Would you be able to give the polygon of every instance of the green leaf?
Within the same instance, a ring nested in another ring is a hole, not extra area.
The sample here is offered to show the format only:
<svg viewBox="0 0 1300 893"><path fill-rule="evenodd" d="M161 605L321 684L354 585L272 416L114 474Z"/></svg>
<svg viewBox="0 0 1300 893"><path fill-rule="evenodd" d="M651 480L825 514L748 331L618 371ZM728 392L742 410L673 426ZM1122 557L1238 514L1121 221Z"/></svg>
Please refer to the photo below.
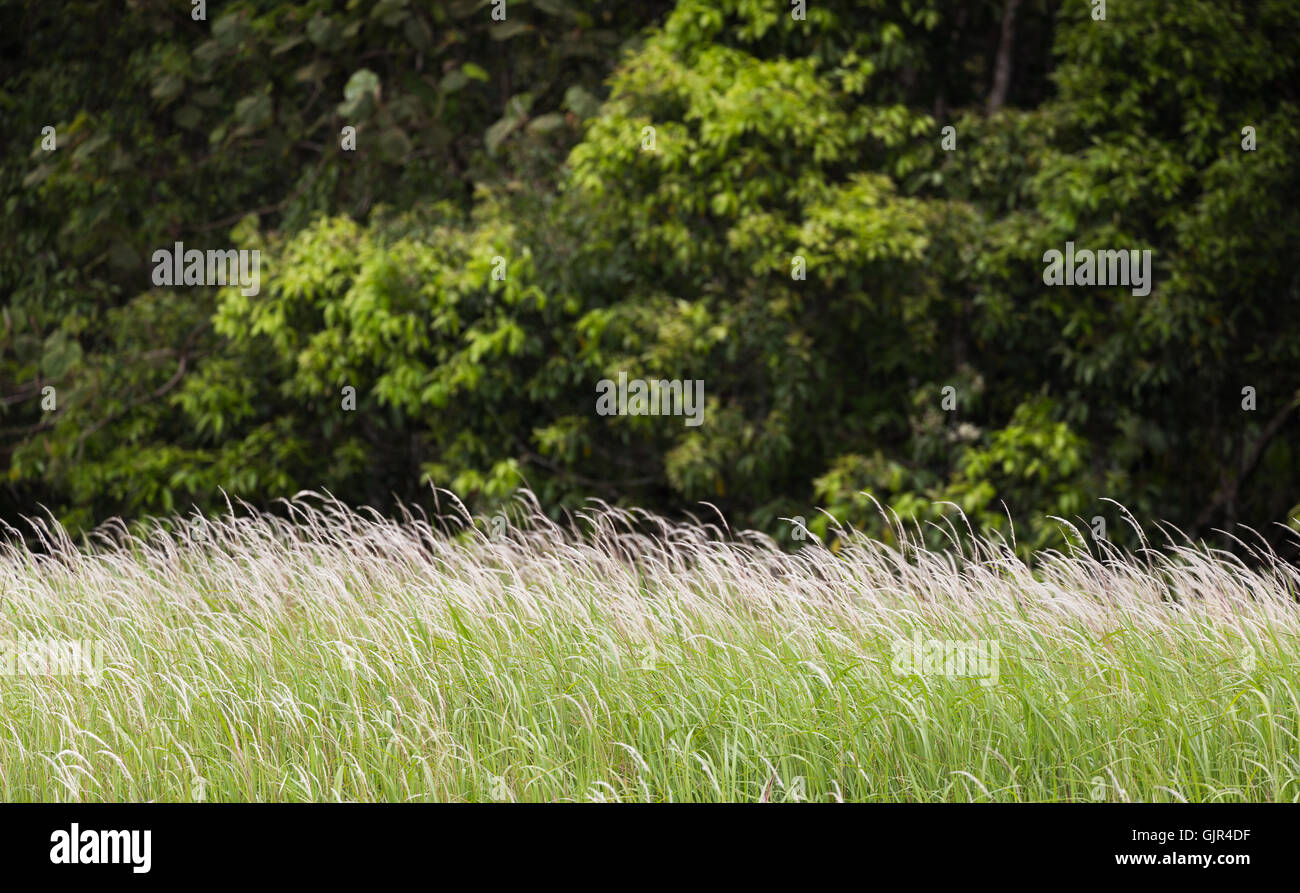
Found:
<svg viewBox="0 0 1300 893"><path fill-rule="evenodd" d="M354 72L349 79L344 89L345 100L352 101L365 94L371 94L378 98L381 85L379 77L371 70L363 68Z"/></svg>
<svg viewBox="0 0 1300 893"><path fill-rule="evenodd" d="M406 7L409 0L379 0L371 14L371 18L379 19L383 24L391 27L400 23L410 14Z"/></svg>
<svg viewBox="0 0 1300 893"><path fill-rule="evenodd" d="M547 133L564 126L565 120L564 116L559 113L549 113L540 116L530 121L527 128L530 132L539 133Z"/></svg>
<svg viewBox="0 0 1300 893"><path fill-rule="evenodd" d="M410 44L418 50L426 50L432 43L433 33L429 25L421 17L412 16L407 19L403 29L404 34Z"/></svg>
<svg viewBox="0 0 1300 893"><path fill-rule="evenodd" d="M37 185L47 178L53 172L55 165L47 163L39 166L28 174L22 181L22 185L27 188Z"/></svg>
<svg viewBox="0 0 1300 893"><path fill-rule="evenodd" d="M306 39L305 35L297 34L289 37L277 43L270 53L272 57L278 56L290 50L304 42Z"/></svg>
<svg viewBox="0 0 1300 893"><path fill-rule="evenodd" d="M445 93L453 93L467 86L471 81L462 70L456 69L447 73L443 78L440 84L440 89Z"/></svg>
<svg viewBox="0 0 1300 893"><path fill-rule="evenodd" d="M213 38L222 46L227 49L233 49L239 43L243 36L244 28L241 16L237 13L231 13L221 17L214 22L212 28Z"/></svg>
<svg viewBox="0 0 1300 893"><path fill-rule="evenodd" d="M234 111L234 117L243 129L256 130L266 126L271 122L273 109L270 96L265 94L259 94L242 98L236 105Z"/></svg>
<svg viewBox="0 0 1300 893"><path fill-rule="evenodd" d="M111 135L102 133L85 140L74 152L73 157L75 161L83 161L86 159L99 148L109 141Z"/></svg>
<svg viewBox="0 0 1300 893"><path fill-rule="evenodd" d="M185 79L175 74L168 74L156 81L151 91L151 96L159 101L164 106L171 102L183 92L185 85Z"/></svg>
<svg viewBox="0 0 1300 893"><path fill-rule="evenodd" d="M318 81L326 77L329 73L332 67L328 61L324 59L318 59L298 69L294 75L294 80L298 82L305 82Z"/></svg>
<svg viewBox="0 0 1300 893"><path fill-rule="evenodd" d="M531 92L524 92L512 96L508 101L506 107L506 117L517 118L523 118L529 113L535 98Z"/></svg>
<svg viewBox="0 0 1300 893"><path fill-rule="evenodd" d="M340 41L342 29L339 24L329 17L322 14L318 14L310 20L307 26L307 35L313 44L327 51L335 49Z"/></svg>
<svg viewBox="0 0 1300 893"><path fill-rule="evenodd" d="M226 49L218 42L214 40L208 40L199 45L193 52L194 57L202 63L206 65L211 65L218 61L226 53Z"/></svg>
<svg viewBox="0 0 1300 893"><path fill-rule="evenodd" d="M337 107L338 114L343 118L350 121L361 121L367 119L374 113L376 106L373 95L369 93L364 93L351 100L340 103Z"/></svg>
<svg viewBox="0 0 1300 893"><path fill-rule="evenodd" d="M486 130L484 136L484 143L490 156L495 156L500 145L519 124L518 119L510 118L504 118L497 121Z"/></svg>
<svg viewBox="0 0 1300 893"><path fill-rule="evenodd" d="M512 38L525 31L530 30L532 26L522 21L516 19L493 26L490 30L490 35L493 40L502 41Z"/></svg>
<svg viewBox="0 0 1300 893"><path fill-rule="evenodd" d="M575 85L568 88L565 94L563 102L564 107L576 114L579 118L584 119L596 116L600 110L602 102L580 85Z"/></svg>
<svg viewBox="0 0 1300 893"><path fill-rule="evenodd" d="M82 361L82 350L80 345L75 339L71 339L60 329L48 336L44 342L41 363L42 372L47 377L54 379L61 378Z"/></svg>

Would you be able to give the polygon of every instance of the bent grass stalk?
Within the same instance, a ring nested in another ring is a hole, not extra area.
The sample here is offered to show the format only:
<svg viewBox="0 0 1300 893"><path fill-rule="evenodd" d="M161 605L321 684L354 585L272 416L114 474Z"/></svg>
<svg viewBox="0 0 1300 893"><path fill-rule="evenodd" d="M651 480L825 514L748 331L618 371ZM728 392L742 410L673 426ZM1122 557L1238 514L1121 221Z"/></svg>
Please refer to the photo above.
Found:
<svg viewBox="0 0 1300 893"><path fill-rule="evenodd" d="M90 640L103 645L103 667L95 674L46 675L15 668L0 677L0 798L9 801L790 801L1300 801L1300 612L1298 571L1266 551L1252 567L1208 549L1173 544L1132 557L1074 547L1024 562L1001 540L953 535L953 549L928 552L918 532L896 523L894 547L842 530L836 552L814 542L790 555L765 538L600 506L562 529L522 496L518 521L499 536L407 514L395 522L310 494L298 494L281 517L244 510L225 517L106 525L78 550L55 524L31 521L47 547L41 555L13 544L0 548L0 642ZM922 641L997 643L997 680L945 673L942 665L899 666L897 646ZM453 520L471 520L457 502Z"/></svg>

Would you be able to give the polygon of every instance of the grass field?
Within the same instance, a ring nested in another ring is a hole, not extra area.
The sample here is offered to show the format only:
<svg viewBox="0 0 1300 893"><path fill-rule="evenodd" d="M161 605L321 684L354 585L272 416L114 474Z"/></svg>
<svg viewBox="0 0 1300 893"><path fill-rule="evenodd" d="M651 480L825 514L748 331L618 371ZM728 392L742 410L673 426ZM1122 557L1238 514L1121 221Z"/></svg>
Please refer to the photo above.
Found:
<svg viewBox="0 0 1300 893"><path fill-rule="evenodd" d="M1082 552L1040 555L1031 569L1004 544L962 536L945 552L925 551L901 524L897 548L851 535L834 552L814 542L791 556L760 536L600 509L561 529L526 510L497 537L482 520L475 534L448 536L441 523L380 521L313 496L286 503L292 521L238 510L223 521L160 522L141 534L107 528L79 552L52 526L44 556L11 546L0 555L0 640L7 648L0 684L0 798L6 800L159 801L1045 801L1300 801L1300 573L1263 553L1252 570L1228 557L1185 547L1101 560ZM33 648L90 641L85 673L32 660Z"/></svg>

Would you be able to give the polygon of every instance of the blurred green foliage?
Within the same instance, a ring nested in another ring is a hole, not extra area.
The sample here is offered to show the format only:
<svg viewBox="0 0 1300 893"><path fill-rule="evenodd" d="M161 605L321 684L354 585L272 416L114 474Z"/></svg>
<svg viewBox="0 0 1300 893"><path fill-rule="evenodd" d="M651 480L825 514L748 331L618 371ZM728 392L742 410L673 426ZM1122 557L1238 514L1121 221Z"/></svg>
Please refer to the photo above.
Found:
<svg viewBox="0 0 1300 893"><path fill-rule="evenodd" d="M421 501L431 481L490 511L527 484L556 512L592 496L674 512L708 500L734 520L790 537L793 515L824 536L834 518L885 533L880 509L936 522L959 506L978 526L1014 533L1024 548L1063 545L1056 519L1106 518L1117 540L1127 535L1112 498L1148 522L1167 520L1199 535L1243 521L1270 535L1300 511L1300 254L1299 8L1287 1L1129 0L1093 21L1090 4L1026 0L1008 23L1001 1L808 2L806 21L765 0L625 4L510 0L506 23L491 20L491 2L210 3L209 22L194 22L181 2L68 3L56 9L32 0L0 9L3 57L0 259L0 462L8 469L0 509L7 518L45 503L76 527L112 516L225 506L225 492L256 504L321 486L352 502ZM152 288L150 254L179 240L193 248L259 248L263 288ZM1155 287L1144 297L1125 287L1045 287L1042 254L1070 240L1085 248L1151 249ZM595 382L618 377L704 379L707 410L700 428L673 417L595 415ZM58 151L40 150L44 125L57 128ZM356 152L338 146L345 125L357 127ZM44 386L56 387L57 409L40 408ZM1241 149L1246 125L1256 128L1257 151ZM940 129L952 125L957 148L944 151ZM1257 409L1242 410L1244 387L1255 388Z"/></svg>

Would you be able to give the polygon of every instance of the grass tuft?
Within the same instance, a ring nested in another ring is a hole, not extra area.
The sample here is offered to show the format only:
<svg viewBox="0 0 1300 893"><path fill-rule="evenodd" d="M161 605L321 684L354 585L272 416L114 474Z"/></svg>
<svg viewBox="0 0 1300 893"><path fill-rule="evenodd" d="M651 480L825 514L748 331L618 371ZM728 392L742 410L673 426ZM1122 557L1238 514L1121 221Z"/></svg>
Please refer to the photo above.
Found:
<svg viewBox="0 0 1300 893"><path fill-rule="evenodd" d="M1250 567L1225 554L1176 543L1134 557L1074 548L1022 561L1007 543L954 533L953 549L933 553L900 523L891 546L842 530L835 552L816 543L788 555L765 537L601 507L565 528L551 522L525 497L519 519L494 538L485 522L458 536L421 516L388 521L310 494L299 494L284 513L151 522L138 532L106 525L80 550L56 526L38 524L48 547L40 555L14 544L0 552L0 799L8 801L791 801L1300 801L1300 616L1298 571L1265 551ZM30 664L31 643L93 643L90 673ZM954 652L980 657L957 666Z"/></svg>

